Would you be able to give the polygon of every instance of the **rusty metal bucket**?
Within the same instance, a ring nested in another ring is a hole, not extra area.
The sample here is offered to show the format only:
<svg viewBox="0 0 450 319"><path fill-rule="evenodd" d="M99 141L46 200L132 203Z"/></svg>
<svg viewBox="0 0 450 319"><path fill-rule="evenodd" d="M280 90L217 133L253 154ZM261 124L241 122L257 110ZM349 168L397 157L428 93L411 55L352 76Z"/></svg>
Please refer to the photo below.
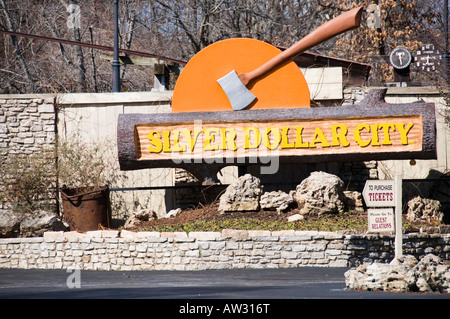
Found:
<svg viewBox="0 0 450 319"><path fill-rule="evenodd" d="M97 230L103 227L110 227L111 221L109 191L109 186L99 187L61 188L60 190L62 201L64 219L69 225L70 230L83 232L93 230Z"/></svg>

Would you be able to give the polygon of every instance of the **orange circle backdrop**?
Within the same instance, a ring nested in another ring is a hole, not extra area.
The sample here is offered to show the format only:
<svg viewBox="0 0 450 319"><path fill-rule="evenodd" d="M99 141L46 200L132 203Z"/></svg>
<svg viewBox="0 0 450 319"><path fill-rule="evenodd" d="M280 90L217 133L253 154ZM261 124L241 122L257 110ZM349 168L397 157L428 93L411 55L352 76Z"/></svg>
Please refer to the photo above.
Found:
<svg viewBox="0 0 450 319"><path fill-rule="evenodd" d="M172 105L172 112L186 112L233 111L226 95L216 80L235 70L238 74L254 70L281 52L281 51L272 45L255 39L239 38L234 38L217 42L200 51L188 62L178 78L173 94ZM247 87L257 98L247 109L301 108L310 107L310 93L305 78L297 65L292 61L250 83Z"/></svg>

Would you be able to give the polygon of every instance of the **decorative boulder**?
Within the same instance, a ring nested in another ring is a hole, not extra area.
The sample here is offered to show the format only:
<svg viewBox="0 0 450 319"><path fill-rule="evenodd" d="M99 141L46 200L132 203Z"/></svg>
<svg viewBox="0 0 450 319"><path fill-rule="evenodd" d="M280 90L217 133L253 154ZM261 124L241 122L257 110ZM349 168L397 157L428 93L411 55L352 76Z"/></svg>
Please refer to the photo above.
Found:
<svg viewBox="0 0 450 319"><path fill-rule="evenodd" d="M22 220L21 225L21 237L39 237L43 236L44 232L49 231L64 231L68 229L67 225L54 213L43 210L41 210Z"/></svg>
<svg viewBox="0 0 450 319"><path fill-rule="evenodd" d="M450 293L450 267L448 264L444 264L440 257L430 254L428 254L420 260L407 274L405 278L409 288L411 291L428 292Z"/></svg>
<svg viewBox="0 0 450 319"><path fill-rule="evenodd" d="M223 213L230 212L235 212L258 211L260 208L260 198L263 191L259 179L249 174L245 174L228 186L224 194L220 198L219 210Z"/></svg>
<svg viewBox="0 0 450 319"><path fill-rule="evenodd" d="M445 214L441 210L441 205L439 201L430 199L422 198L418 196L408 201L408 206L407 219L412 222L425 221L429 223L433 222L442 222Z"/></svg>
<svg viewBox="0 0 450 319"><path fill-rule="evenodd" d="M140 223L151 220L156 219L156 214L154 211L148 210L140 210L142 211L133 212L129 217L125 223L124 227L127 228L131 228L139 225Z"/></svg>
<svg viewBox="0 0 450 319"><path fill-rule="evenodd" d="M67 230L68 227L64 223L55 213L43 210L28 214L20 213L16 213L10 210L2 210L0 213L0 237L37 237L42 236L45 231L60 231Z"/></svg>
<svg viewBox="0 0 450 319"><path fill-rule="evenodd" d="M408 284L405 279L408 271L414 267L417 263L417 259L413 256L407 255L393 260L390 264L376 262L372 263L365 263L356 268L352 268L344 274L347 287L351 289L375 291L396 291L394 292L408 291Z"/></svg>
<svg viewBox="0 0 450 319"><path fill-rule="evenodd" d="M322 172L312 172L309 177L305 179L297 186L293 196L299 207L302 207L300 213L304 215L310 214L311 215L321 215L325 213L338 213L344 211L343 192L343 181L338 176Z"/></svg>
<svg viewBox="0 0 450 319"><path fill-rule="evenodd" d="M430 254L428 254L418 261L414 256L406 255L395 259L388 264L375 262L371 264L365 263L355 268L352 268L345 273L345 279L347 288L359 290L372 290L402 292L431 292L450 293L450 266L443 263L440 257Z"/></svg>
<svg viewBox="0 0 450 319"><path fill-rule="evenodd" d="M273 191L271 192L267 192L262 195L260 200L260 204L262 209L271 210L275 210L279 213L287 210L294 202L293 196L282 191Z"/></svg>
<svg viewBox="0 0 450 319"><path fill-rule="evenodd" d="M20 233L20 227L21 219L15 214L8 210L1 210L0 213L0 238L4 238L19 237Z"/></svg>
<svg viewBox="0 0 450 319"><path fill-rule="evenodd" d="M182 209L180 208L176 208L178 209L173 209L169 211L165 217L166 218L176 217L176 216L182 212Z"/></svg>
<svg viewBox="0 0 450 319"><path fill-rule="evenodd" d="M289 216L287 219L288 222L292 222L304 220L304 216L299 214L296 214Z"/></svg>
<svg viewBox="0 0 450 319"><path fill-rule="evenodd" d="M364 211L364 207L361 193L356 191L345 191L343 192L344 196L344 201L345 205L349 211L353 211L362 212Z"/></svg>

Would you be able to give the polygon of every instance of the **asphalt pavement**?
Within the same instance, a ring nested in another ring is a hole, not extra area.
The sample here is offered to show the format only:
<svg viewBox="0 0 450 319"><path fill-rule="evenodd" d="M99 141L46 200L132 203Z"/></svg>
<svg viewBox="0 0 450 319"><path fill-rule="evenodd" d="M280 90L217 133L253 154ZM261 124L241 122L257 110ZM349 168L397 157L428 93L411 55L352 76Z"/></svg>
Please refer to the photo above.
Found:
<svg viewBox="0 0 450 319"><path fill-rule="evenodd" d="M450 294L389 293L385 292L357 291L346 289L344 274L348 268L308 267L279 269L212 270L198 271L82 271L74 269L62 270L42 270L0 269L0 299L175 299L179 300L208 299L228 299L232 300L257 299L261 300L280 299L394 299L450 299Z"/></svg>

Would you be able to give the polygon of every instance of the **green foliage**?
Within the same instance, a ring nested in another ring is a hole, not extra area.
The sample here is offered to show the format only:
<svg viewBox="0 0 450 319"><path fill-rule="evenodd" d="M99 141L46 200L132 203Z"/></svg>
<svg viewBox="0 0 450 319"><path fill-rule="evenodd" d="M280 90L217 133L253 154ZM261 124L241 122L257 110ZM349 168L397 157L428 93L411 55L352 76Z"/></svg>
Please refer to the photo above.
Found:
<svg viewBox="0 0 450 319"><path fill-rule="evenodd" d="M268 230L272 231L289 230L306 230L329 231L349 230L364 231L367 229L367 220L365 215L348 213L337 215L326 215L319 218L312 218L300 221L290 222L269 220L254 218L232 218L221 220L201 220L184 224L166 225L142 229L142 231L158 231L162 232L166 231L170 232L179 231L183 231L188 233L192 231L215 231L219 232L224 229L255 230Z"/></svg>
<svg viewBox="0 0 450 319"><path fill-rule="evenodd" d="M367 231L367 212L345 212L338 214L332 214L313 217L308 216L303 220L292 222L259 218L250 218L242 217L238 218L218 219L200 220L182 224L156 226L139 229L139 231L148 231L171 232L181 231L188 233L194 231L212 231L219 232L225 229L248 230L264 230L277 231L286 230L309 231L328 231L332 232L339 231L345 231L357 233L363 233ZM413 223L407 220L404 215L403 222L403 227L404 231L417 231L422 227L430 225L424 222Z"/></svg>
<svg viewBox="0 0 450 319"><path fill-rule="evenodd" d="M0 189L0 202L7 203L15 212L24 213L33 213L41 209L49 208L55 200L56 178L56 168L53 151L41 150L29 155L24 155L10 156L2 166L0 175L2 182Z"/></svg>

